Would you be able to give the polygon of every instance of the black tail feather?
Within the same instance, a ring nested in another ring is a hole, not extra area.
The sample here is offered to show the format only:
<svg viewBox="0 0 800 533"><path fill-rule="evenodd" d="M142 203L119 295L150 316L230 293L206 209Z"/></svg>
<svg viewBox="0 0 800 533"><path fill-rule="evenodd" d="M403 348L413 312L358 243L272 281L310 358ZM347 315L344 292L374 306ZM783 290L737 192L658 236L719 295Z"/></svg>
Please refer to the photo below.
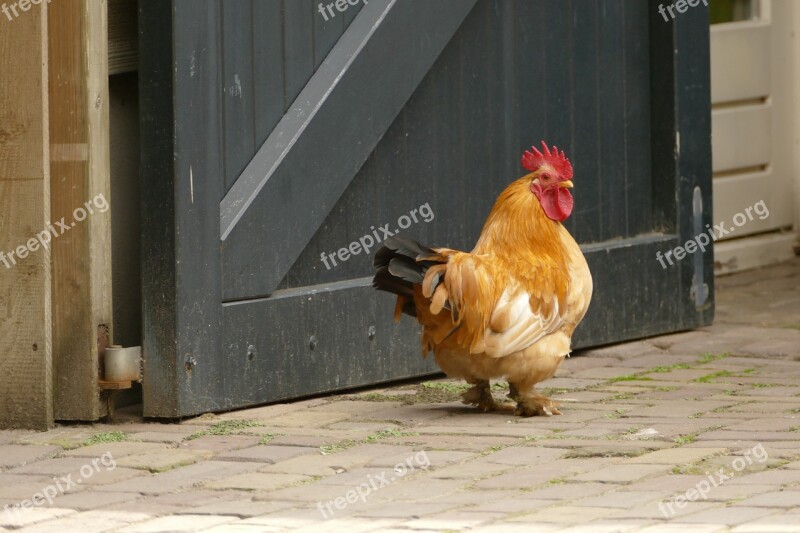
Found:
<svg viewBox="0 0 800 533"><path fill-rule="evenodd" d="M375 254L373 264L374 268L379 268L383 266L387 266L392 258L396 256L404 256L414 260L435 254L434 250L422 245L411 239L403 236L396 235L386 239L383 243L383 245Z"/></svg>
<svg viewBox="0 0 800 533"><path fill-rule="evenodd" d="M372 286L377 289L392 293L402 297L413 298L413 284L409 282L394 276L390 273L388 267L383 267L378 270L373 279Z"/></svg>
<svg viewBox="0 0 800 533"><path fill-rule="evenodd" d="M375 253L373 263L377 271L373 279L372 287L406 298L401 311L411 316L416 316L416 309L413 301L414 285L422 283L425 274L429 267L437 263L429 260L419 261L419 259L436 255L435 251L409 238L401 236L392 236L385 240L382 247Z"/></svg>

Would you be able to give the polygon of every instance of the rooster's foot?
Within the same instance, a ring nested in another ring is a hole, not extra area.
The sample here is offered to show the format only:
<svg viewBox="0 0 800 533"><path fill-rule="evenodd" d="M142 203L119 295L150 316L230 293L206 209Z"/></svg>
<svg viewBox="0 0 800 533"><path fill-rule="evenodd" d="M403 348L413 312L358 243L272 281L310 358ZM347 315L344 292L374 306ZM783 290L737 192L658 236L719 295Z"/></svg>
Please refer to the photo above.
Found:
<svg viewBox="0 0 800 533"><path fill-rule="evenodd" d="M533 416L549 416L561 414L557 407L560 404L540 395L531 395L524 399L518 401L517 407L514 413L515 415L528 417Z"/></svg>
<svg viewBox="0 0 800 533"><path fill-rule="evenodd" d="M462 403L469 405L475 405L484 412L495 411L514 411L514 406L510 404L497 402L494 398L491 392L490 386L488 381L480 381L471 388L462 394Z"/></svg>

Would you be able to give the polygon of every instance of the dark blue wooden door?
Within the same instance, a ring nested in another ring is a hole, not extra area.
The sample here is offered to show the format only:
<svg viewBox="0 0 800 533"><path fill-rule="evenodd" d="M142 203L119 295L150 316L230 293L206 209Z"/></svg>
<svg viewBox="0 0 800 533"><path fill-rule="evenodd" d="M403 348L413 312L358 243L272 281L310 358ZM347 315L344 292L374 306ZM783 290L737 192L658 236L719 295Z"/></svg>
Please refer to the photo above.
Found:
<svg viewBox="0 0 800 533"><path fill-rule="evenodd" d="M566 150L574 164L576 209L567 226L583 245L595 278L595 300L575 340L582 347L705 325L713 316L712 254L699 254L663 268L656 257L689 239L710 220L710 134L707 13L698 8L667 24L648 3L611 0L578 3L555 0L373 0L332 9L303 0L176 0L141 4L143 129L152 133L143 145L145 186L144 287L145 415L181 417L435 372L430 362L420 359L417 330L413 322L391 323L392 298L370 290L370 251L387 233L399 230L432 245L470 249L497 194L520 173L519 154L541 138Z"/></svg>

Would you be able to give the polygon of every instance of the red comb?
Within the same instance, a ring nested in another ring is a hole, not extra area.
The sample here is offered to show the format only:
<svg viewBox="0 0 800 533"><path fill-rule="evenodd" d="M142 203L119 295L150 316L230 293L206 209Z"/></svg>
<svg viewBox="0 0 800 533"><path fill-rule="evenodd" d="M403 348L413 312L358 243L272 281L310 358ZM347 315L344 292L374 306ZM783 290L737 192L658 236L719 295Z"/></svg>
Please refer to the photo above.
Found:
<svg viewBox="0 0 800 533"><path fill-rule="evenodd" d="M542 165L547 164L553 168L561 180L571 180L573 176L573 167L562 150L559 154L559 149L555 146L550 150L544 141L541 141L543 152L533 147L522 155L521 163L524 168L532 172L538 170Z"/></svg>

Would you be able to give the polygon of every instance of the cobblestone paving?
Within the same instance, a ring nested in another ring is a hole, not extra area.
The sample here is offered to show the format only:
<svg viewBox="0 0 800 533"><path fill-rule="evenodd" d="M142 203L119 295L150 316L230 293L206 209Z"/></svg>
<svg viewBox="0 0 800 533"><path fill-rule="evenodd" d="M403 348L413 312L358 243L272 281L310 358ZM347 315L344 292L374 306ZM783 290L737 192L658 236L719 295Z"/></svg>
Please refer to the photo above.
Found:
<svg viewBox="0 0 800 533"><path fill-rule="evenodd" d="M442 380L199 417L180 424L146 423L131 415L120 425L62 426L45 433L0 431L0 521L0 530L29 532L111 531L134 532L179 531L237 532L284 531L410 532L414 531L569 532L800 532L800 259L783 265L718 280L718 321L712 327L589 351L570 358L544 387L563 404L561 417L520 419L506 414L481 414L459 403L460 383Z"/></svg>

